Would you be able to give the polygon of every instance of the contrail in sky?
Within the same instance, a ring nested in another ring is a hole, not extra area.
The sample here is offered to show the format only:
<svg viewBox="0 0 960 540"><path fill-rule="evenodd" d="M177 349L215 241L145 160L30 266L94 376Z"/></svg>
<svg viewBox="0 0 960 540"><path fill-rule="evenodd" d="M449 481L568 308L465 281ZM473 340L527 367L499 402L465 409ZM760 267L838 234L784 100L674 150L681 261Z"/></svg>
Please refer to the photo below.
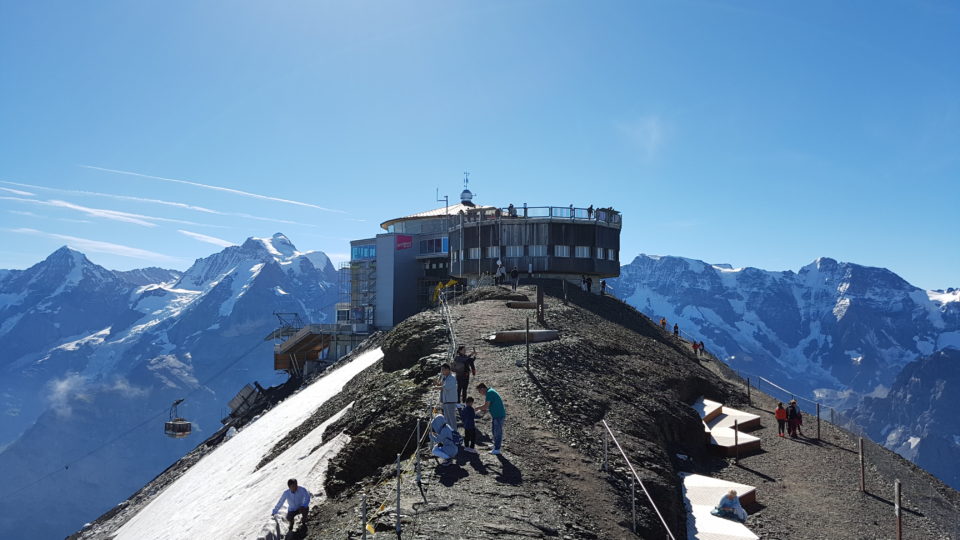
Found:
<svg viewBox="0 0 960 540"><path fill-rule="evenodd" d="M346 212L339 210L324 207L310 203L268 196L230 188L199 183L185 180L161 177L128 171L118 170L88 165L80 165L80 167L112 173L151 179L167 182L183 184L213 190L225 192L247 197L277 202L316 209L329 212L345 214Z"/></svg>

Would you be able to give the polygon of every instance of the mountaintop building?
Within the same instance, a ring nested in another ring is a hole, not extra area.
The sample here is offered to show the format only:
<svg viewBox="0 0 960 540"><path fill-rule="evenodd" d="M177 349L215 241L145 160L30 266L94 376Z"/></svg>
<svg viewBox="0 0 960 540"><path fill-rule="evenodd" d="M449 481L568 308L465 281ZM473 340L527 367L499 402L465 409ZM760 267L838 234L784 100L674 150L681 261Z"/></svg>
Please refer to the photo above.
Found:
<svg viewBox="0 0 960 540"><path fill-rule="evenodd" d="M509 271L515 268L527 279L578 279L586 275L596 279L619 276L621 214L611 208L563 206L488 206L475 203L470 189L464 189L459 203L388 220L380 224L384 232L374 237L351 242L349 314L342 309L338 317L379 329L390 328L410 316L431 306L433 289L452 278L474 284L485 275L493 275L501 265Z"/></svg>

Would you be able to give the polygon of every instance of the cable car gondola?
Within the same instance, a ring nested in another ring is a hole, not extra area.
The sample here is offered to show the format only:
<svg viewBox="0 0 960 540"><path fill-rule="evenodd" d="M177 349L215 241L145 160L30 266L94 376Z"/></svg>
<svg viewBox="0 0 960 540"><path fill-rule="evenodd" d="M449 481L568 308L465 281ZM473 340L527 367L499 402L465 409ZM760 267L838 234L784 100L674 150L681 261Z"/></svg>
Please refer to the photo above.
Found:
<svg viewBox="0 0 960 540"><path fill-rule="evenodd" d="M171 405L169 416L169 421L165 422L164 431L167 436L173 438L184 438L191 434L192 428L192 423L183 418L178 416L177 409L178 405L185 401L182 399L178 399Z"/></svg>

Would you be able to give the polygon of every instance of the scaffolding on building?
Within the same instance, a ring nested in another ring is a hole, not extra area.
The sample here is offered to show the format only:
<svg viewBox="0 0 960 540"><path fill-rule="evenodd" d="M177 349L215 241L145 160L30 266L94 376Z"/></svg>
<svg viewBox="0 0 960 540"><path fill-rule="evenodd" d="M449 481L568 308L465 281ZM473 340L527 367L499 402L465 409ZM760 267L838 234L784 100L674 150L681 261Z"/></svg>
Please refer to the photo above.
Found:
<svg viewBox="0 0 960 540"><path fill-rule="evenodd" d="M373 326L376 303L376 259L349 261L349 278L350 292L349 296L350 314L350 322L359 323Z"/></svg>

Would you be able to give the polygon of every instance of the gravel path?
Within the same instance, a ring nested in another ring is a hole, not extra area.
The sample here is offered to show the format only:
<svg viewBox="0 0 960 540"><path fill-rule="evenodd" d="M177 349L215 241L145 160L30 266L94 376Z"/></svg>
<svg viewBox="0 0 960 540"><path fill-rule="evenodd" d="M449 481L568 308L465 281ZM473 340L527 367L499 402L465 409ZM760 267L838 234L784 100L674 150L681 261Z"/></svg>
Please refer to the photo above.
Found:
<svg viewBox="0 0 960 540"><path fill-rule="evenodd" d="M856 436L821 420L821 440L816 440L816 412L805 411L803 431L806 436L796 439L778 437L773 412L777 402L768 396L753 392L753 406L744 404L737 408L762 416L762 427L750 433L762 439L762 453L742 458L736 466L731 459L699 464L697 472L758 487L758 506L746 524L763 539L862 539L895 538L895 520L893 506L895 477L902 479L903 538L920 540L960 538L960 495L911 463L867 440L865 444L867 493L860 493L858 440Z"/></svg>

